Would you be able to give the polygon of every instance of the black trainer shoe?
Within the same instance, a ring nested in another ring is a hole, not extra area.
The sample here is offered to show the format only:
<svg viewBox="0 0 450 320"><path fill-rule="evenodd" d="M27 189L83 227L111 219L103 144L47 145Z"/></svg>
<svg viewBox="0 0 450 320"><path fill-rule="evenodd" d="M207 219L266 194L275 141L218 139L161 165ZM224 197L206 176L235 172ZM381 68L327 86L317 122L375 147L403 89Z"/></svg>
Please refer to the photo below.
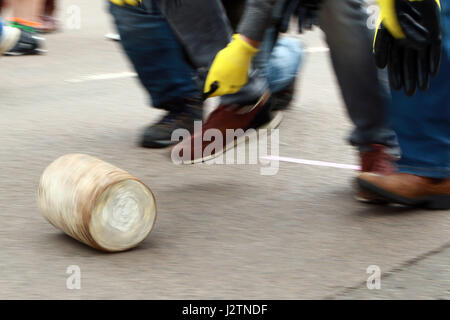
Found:
<svg viewBox="0 0 450 320"><path fill-rule="evenodd" d="M177 129L187 129L191 134L194 130L194 121L203 121L203 101L199 98L191 98L189 99L185 99L181 102L175 103L169 106L171 111L167 114L158 122L150 126L145 130L140 142L140 145L145 148L164 148L179 142L177 141L172 141L172 132Z"/></svg>
<svg viewBox="0 0 450 320"><path fill-rule="evenodd" d="M42 54L47 51L43 49L44 39L35 35L35 33L23 30L20 30L20 36L14 46L3 54L9 56L31 55L38 54Z"/></svg>

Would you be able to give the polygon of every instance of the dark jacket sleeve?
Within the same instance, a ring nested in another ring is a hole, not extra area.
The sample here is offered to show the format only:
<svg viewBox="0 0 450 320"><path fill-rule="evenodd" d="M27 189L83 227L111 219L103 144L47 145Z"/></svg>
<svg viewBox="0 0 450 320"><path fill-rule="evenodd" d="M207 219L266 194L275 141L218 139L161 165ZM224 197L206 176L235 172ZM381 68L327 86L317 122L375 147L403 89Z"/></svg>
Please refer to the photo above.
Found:
<svg viewBox="0 0 450 320"><path fill-rule="evenodd" d="M247 0L246 8L238 29L238 33L242 34L251 39L258 41L262 41L266 30L269 26L271 22L272 17L272 13L273 7L278 0Z"/></svg>

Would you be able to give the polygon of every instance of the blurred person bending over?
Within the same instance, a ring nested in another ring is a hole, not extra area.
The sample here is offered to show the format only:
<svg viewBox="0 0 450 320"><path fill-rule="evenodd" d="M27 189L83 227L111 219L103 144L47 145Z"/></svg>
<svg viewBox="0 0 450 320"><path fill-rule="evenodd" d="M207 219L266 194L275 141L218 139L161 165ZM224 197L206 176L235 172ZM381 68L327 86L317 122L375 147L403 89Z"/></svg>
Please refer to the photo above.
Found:
<svg viewBox="0 0 450 320"><path fill-rule="evenodd" d="M245 42L255 50L259 47L263 36L271 18L271 11L275 4L281 8L280 30L285 32L293 15L299 20L299 29L310 29L312 24L318 24L325 33L333 65L349 115L355 127L349 139L352 145L358 147L363 171L386 174L394 172L395 168L393 162L399 155L399 148L395 134L389 127L387 114L390 97L386 74L378 71L373 61L372 52L373 33L367 27L368 17L364 9L365 0L249 0L242 20L233 41L217 55L209 73L204 90L209 91L211 83L218 82L220 86L214 95L228 94L233 92L246 82L248 64L240 62L249 57L248 51L242 49L238 42ZM364 201L371 201L359 193L357 199ZM315 19L314 11L318 12L318 19Z"/></svg>
<svg viewBox="0 0 450 320"><path fill-rule="evenodd" d="M424 207L434 209L450 209L450 93L449 89L450 77L450 0L441 0L442 10L441 14L443 47L441 67L435 78L430 80L426 70L415 68L420 64L412 60L412 69L407 65L406 56L419 57L422 51L429 52L428 46L434 42L438 50L440 46L440 38L439 31L426 23L438 23L439 15L433 16L432 11L428 17L423 14L424 20L417 22L418 30L426 31L427 39L420 39L421 44L417 44L413 46L404 45L387 34L389 43L388 47L393 48L392 42L402 50L410 52L407 56L403 52L397 61L403 61L403 70L398 74L395 63L381 63L380 67L388 66L393 87L397 89L403 88L407 94L412 95L415 91L416 84L422 92L417 92L412 98L406 97L403 92L393 91L393 99L390 114L392 125L398 136L403 155L398 162L398 172L391 175L381 175L362 173L358 178L358 182L363 191L374 199L380 202L395 203L416 207ZM436 73L439 62L439 52L436 52L436 58L430 60L432 65L435 60L437 65L431 66L425 59L425 65L430 66L432 73ZM430 0L426 5L433 6L437 7L434 0ZM390 56L396 56L395 52L390 52ZM437 42L432 39L435 33ZM380 41L380 46L384 40L377 37ZM422 91L429 87L430 91ZM414 8L420 12L420 8Z"/></svg>
<svg viewBox="0 0 450 320"><path fill-rule="evenodd" d="M177 129L186 129L193 133L195 120L203 120L203 83L210 64L218 52L225 47L231 38L233 31L225 10L221 2L217 0L164 1L160 0L111 0L110 10L115 20L124 50L135 68L143 85L150 94L153 106L167 111L166 115L159 121L146 129L140 142L143 147L166 147L172 145L177 141L172 141L172 132ZM223 97L220 105L209 117L205 124L217 123L216 118L225 119L223 128L241 128L276 127L279 123L281 118L270 113L275 99L269 99L269 86L274 91L282 92L294 81L301 58L301 48L297 42L285 40L276 42L275 33L270 33L268 37L266 50L261 50L259 62L252 71L248 82L239 92ZM269 80L266 76L265 68L270 68L279 70ZM239 7L235 7L231 11L239 15Z"/></svg>

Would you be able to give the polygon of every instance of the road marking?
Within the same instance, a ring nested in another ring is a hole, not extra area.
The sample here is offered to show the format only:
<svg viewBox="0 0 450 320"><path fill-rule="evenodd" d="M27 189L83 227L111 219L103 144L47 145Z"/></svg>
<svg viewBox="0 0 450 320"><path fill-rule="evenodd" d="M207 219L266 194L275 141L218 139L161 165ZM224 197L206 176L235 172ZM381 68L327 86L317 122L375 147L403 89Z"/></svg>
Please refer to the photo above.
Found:
<svg viewBox="0 0 450 320"><path fill-rule="evenodd" d="M96 74L81 76L77 78L65 80L66 82L73 83L80 83L92 81L109 80L128 78L132 78L137 76L137 73L133 72L120 72L116 73L112 73ZM329 48L325 47L312 47L304 49L304 52L309 53L314 53L329 52Z"/></svg>
<svg viewBox="0 0 450 320"><path fill-rule="evenodd" d="M326 167L337 168L341 169L354 170L361 170L360 166L343 164L328 162L311 160L292 158L288 157L270 156L266 156L261 158L264 159L274 161L278 161L295 163L307 165Z"/></svg>
<svg viewBox="0 0 450 320"><path fill-rule="evenodd" d="M66 80L66 82L75 83L79 83L91 81L106 80L120 79L125 78L130 78L135 77L138 75L136 73L132 72L121 72L117 73L113 73L97 74L82 76L78 78Z"/></svg>
<svg viewBox="0 0 450 320"><path fill-rule="evenodd" d="M328 52L331 50L327 47L312 47L310 48L306 48L305 47L304 52L309 53L317 53Z"/></svg>

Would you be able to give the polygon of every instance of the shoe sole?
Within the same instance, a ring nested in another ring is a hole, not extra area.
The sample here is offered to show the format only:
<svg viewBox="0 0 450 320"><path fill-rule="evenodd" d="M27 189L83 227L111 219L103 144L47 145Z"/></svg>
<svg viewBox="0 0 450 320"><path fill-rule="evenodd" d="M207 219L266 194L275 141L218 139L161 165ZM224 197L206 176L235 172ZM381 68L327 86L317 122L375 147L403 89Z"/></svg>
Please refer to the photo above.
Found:
<svg viewBox="0 0 450 320"><path fill-rule="evenodd" d="M271 120L263 125L256 129L256 133L251 134L249 135L245 134L237 138L232 142L224 146L224 148L212 155L194 160L183 161L182 164L189 165L201 163L209 161L218 157L225 153L229 150L234 148L238 145L246 141L247 138L251 139L252 138L259 138L261 135L260 130L276 129L281 123L283 118L282 112L273 112L272 114L273 116Z"/></svg>
<svg viewBox="0 0 450 320"><path fill-rule="evenodd" d="M141 142L140 145L140 146L144 148L155 149L160 149L167 148L174 145L175 143L174 141L168 140L156 140L151 142L145 143Z"/></svg>
<svg viewBox="0 0 450 320"><path fill-rule="evenodd" d="M425 208L435 210L446 210L450 209L450 195L441 195L429 196L416 199L412 199L391 193L368 182L357 178L357 182L360 187L370 192L375 193L386 199L390 202L404 205L414 207Z"/></svg>
<svg viewBox="0 0 450 320"><path fill-rule="evenodd" d="M356 201L367 204L380 205L385 205L389 203L389 200L385 199L380 196L378 197L380 198L374 198L370 199L358 196L359 195L355 195L354 198ZM375 196L375 195L373 192L372 194ZM365 190L366 192L368 191L366 190Z"/></svg>
<svg viewBox="0 0 450 320"><path fill-rule="evenodd" d="M37 47L39 48L35 48L33 51L25 52L9 52L7 51L2 54L5 56L15 56L34 55L42 55L47 53L49 51L46 49L42 48L42 47ZM41 37L35 36L33 36L36 40L41 41L41 46L44 43L45 39Z"/></svg>
<svg viewBox="0 0 450 320"><path fill-rule="evenodd" d="M358 192L354 195L354 199L359 202L367 204L380 205L384 205L389 204L389 200L384 198L377 194L366 189L362 188L358 185L357 179L355 177L354 183L354 187L357 191ZM367 194L370 198L363 197L358 195L361 191Z"/></svg>
<svg viewBox="0 0 450 320"><path fill-rule="evenodd" d="M49 50L41 49L37 49L31 52L23 52L19 53L13 52L4 52L3 55L8 56L17 56L34 55L43 55L47 53L48 51Z"/></svg>

